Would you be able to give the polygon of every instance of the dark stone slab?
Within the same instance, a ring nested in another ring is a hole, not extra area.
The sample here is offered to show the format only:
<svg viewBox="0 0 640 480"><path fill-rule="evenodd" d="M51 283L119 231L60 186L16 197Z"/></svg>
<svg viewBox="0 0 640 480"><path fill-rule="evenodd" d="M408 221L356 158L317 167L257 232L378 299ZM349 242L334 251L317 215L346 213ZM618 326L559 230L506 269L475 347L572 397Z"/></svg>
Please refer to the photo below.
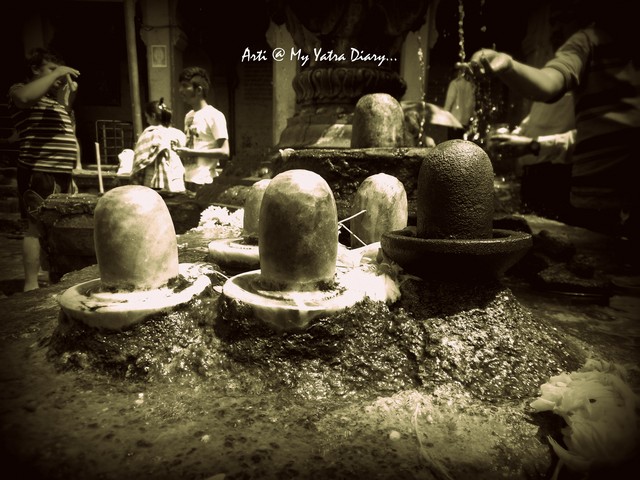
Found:
<svg viewBox="0 0 640 480"><path fill-rule="evenodd" d="M386 173L395 177L402 182L407 193L409 208L409 215L415 212L418 174L424 157L430 149L426 148L355 148L351 149L314 149L294 150L284 157L280 155L275 156L272 163L273 175L292 169L306 169L317 173L325 179L330 186L335 197L339 218L345 218L349 215L352 198L360 184L371 175L379 173Z"/></svg>

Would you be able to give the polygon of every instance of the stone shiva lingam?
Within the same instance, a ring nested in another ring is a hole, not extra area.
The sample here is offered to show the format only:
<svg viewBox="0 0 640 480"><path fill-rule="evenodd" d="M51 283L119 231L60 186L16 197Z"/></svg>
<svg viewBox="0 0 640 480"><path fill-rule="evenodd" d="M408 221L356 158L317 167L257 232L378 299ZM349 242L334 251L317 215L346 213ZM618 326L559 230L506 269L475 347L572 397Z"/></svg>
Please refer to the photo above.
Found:
<svg viewBox="0 0 640 480"><path fill-rule="evenodd" d="M336 200L339 218L349 217L352 211L351 204L357 188L371 175L382 173L395 177L401 182L408 198L408 210L414 215L418 173L427 148L416 147L417 141L407 130L404 110L399 101L388 93L367 93L360 97L355 106L348 148L324 148L283 149L273 160L272 168L276 174L286 170L301 169L309 170L319 174L329 183Z"/></svg>
<svg viewBox="0 0 640 480"><path fill-rule="evenodd" d="M394 291L386 287L382 275L356 268L343 270L337 268L338 236L338 225L336 205L331 189L322 177L311 171L297 169L283 172L275 176L264 191L259 221L260 269L239 274L226 281L222 290L223 297L236 301L251 308L254 315L277 331L304 329L312 319L348 308L367 297L377 300L388 300Z"/></svg>
<svg viewBox="0 0 640 480"><path fill-rule="evenodd" d="M406 272L422 278L448 279L462 281L483 278L497 278L522 258L532 244L531 234L493 228L494 202L493 171L491 161L483 149L472 142L464 140L450 140L441 143L427 153L420 168L418 182L417 205L417 226L389 232L382 235L381 245L384 255L402 267Z"/></svg>
<svg viewBox="0 0 640 480"><path fill-rule="evenodd" d="M62 293L58 300L63 313L68 317L97 328L113 330L120 330L137 323L152 314L169 310L190 300L204 291L211 283L204 264L180 264L178 260L177 240L172 220L165 202L157 192L145 186L128 185L111 189L98 200L94 213L94 242L100 277L74 286Z"/></svg>
<svg viewBox="0 0 640 480"><path fill-rule="evenodd" d="M243 235L238 237L214 240L208 244L209 255L212 260L222 266L239 271L246 271L260 268L258 234L260 210L265 190L270 183L270 179L263 179L253 184L247 194L244 205L243 222Z"/></svg>
<svg viewBox="0 0 640 480"><path fill-rule="evenodd" d="M354 196L352 204L352 218L350 222L351 235L350 240L351 247L355 248L379 242L383 233L405 228L408 222L408 204L406 191L403 184L395 177L382 172L368 177L360 184Z"/></svg>
<svg viewBox="0 0 640 480"><path fill-rule="evenodd" d="M338 266L355 266L367 262L372 263L381 259L379 253L381 236L384 232L405 228L408 222L408 204L406 191L403 184L396 177L383 173L378 173L368 177L362 182L353 196L350 217L339 222L349 233L349 249L339 242L338 259ZM349 229L343 224L349 221Z"/></svg>

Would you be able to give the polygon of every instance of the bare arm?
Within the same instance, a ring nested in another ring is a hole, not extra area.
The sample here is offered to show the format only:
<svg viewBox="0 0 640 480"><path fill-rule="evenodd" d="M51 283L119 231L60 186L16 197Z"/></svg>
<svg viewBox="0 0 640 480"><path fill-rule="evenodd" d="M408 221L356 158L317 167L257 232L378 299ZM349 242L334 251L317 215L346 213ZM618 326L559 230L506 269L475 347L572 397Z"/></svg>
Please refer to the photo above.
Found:
<svg viewBox="0 0 640 480"><path fill-rule="evenodd" d="M208 149L195 149L183 147L175 148L175 151L182 156L196 156L217 159L219 160L228 158L230 154L228 139L218 139L214 148Z"/></svg>
<svg viewBox="0 0 640 480"><path fill-rule="evenodd" d="M576 130L574 129L567 132L536 137L536 139L527 136L512 134L501 134L495 135L488 139L488 147L491 152L498 154L516 157L531 155L536 158L521 159L522 165L528 165L545 162L558 163L569 163L571 155L574 150ZM538 142L539 151L535 154L531 149L532 143L535 139Z"/></svg>
<svg viewBox="0 0 640 480"><path fill-rule="evenodd" d="M77 95L78 83L72 79L70 74L67 74L65 83L57 90L56 99L57 97L58 102L70 109L73 104Z"/></svg>
<svg viewBox="0 0 640 480"><path fill-rule="evenodd" d="M535 68L517 61L507 54L488 49L482 49L474 54L467 66L475 75L494 74L508 86L522 95L532 100L545 102L552 101L560 97L566 90L564 79L560 72L551 68Z"/></svg>
<svg viewBox="0 0 640 480"><path fill-rule="evenodd" d="M71 76L76 77L79 75L79 71L73 68L65 66L58 66L55 70L32 81L16 89L11 92L13 102L20 108L26 108L34 104L48 92L55 83L62 77L69 75L70 80Z"/></svg>

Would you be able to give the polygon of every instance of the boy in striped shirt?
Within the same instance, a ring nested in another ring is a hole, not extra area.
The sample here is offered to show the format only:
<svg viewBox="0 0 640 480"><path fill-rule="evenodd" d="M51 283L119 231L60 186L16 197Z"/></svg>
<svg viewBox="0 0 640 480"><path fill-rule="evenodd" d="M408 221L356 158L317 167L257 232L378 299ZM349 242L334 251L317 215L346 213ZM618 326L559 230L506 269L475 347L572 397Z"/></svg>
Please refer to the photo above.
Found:
<svg viewBox="0 0 640 480"><path fill-rule="evenodd" d="M44 49L35 49L27 59L28 74L25 82L12 85L9 91L9 109L19 140L19 153L17 169L18 194L21 216L27 219L28 227L23 240L23 260L25 276L24 292L38 288L38 275L40 268L40 246L38 230L34 218L28 213L52 193L75 193L76 189L72 177L72 170L80 166L79 149L71 106L78 85L74 80L79 74L78 70L64 65L62 59L52 52Z"/></svg>

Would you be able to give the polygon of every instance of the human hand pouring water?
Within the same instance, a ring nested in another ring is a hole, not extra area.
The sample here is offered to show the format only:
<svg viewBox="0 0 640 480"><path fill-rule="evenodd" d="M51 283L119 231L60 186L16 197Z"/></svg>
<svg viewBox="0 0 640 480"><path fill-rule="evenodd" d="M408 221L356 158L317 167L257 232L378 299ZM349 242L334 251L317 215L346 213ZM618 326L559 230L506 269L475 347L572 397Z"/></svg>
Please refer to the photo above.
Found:
<svg viewBox="0 0 640 480"><path fill-rule="evenodd" d="M508 54L490 49L481 49L473 54L469 62L460 62L456 63L456 67L461 68L474 76L483 75L490 73L498 74L513 69L513 58Z"/></svg>

